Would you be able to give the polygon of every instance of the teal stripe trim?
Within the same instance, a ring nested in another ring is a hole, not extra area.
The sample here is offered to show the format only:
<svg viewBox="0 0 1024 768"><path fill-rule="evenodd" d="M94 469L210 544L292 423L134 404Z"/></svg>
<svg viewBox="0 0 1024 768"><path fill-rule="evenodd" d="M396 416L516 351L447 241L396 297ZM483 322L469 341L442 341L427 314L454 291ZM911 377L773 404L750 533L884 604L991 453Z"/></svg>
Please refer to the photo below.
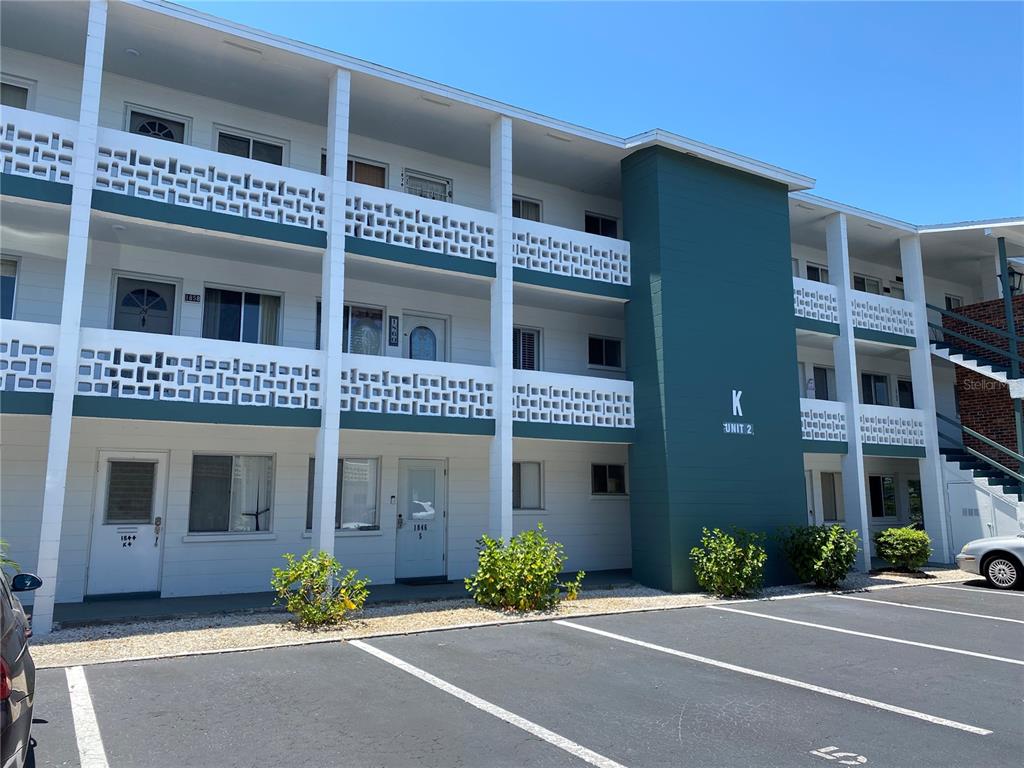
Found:
<svg viewBox="0 0 1024 768"><path fill-rule="evenodd" d="M397 414L388 414L342 411L340 418L341 429L410 432L493 436L495 431L494 420L485 419Z"/></svg>
<svg viewBox="0 0 1024 768"><path fill-rule="evenodd" d="M296 427L320 427L320 410L225 404L220 403L214 404L163 401L91 396L75 396L73 410L74 416L87 417L129 419L239 425Z"/></svg>
<svg viewBox="0 0 1024 768"><path fill-rule="evenodd" d="M35 178L4 173L0 179L0 194L53 203L64 204L70 204L72 195L72 185Z"/></svg>
<svg viewBox="0 0 1024 768"><path fill-rule="evenodd" d="M5 391L0 393L0 413L7 414L48 415L52 413L53 393Z"/></svg>
<svg viewBox="0 0 1024 768"><path fill-rule="evenodd" d="M848 451L848 443L840 441L827 441L811 440L803 439L803 452L809 453L846 454Z"/></svg>
<svg viewBox="0 0 1024 768"><path fill-rule="evenodd" d="M840 327L838 323L833 323L800 316L795 316L795 323L797 328L804 330L826 334L837 336L840 334Z"/></svg>
<svg viewBox="0 0 1024 768"><path fill-rule="evenodd" d="M199 228L243 236L260 238L319 248L326 248L327 233L315 229L253 219L140 198L102 190L94 190L92 194L92 209L111 213L184 226Z"/></svg>
<svg viewBox="0 0 1024 768"><path fill-rule="evenodd" d="M379 259L429 268L454 271L472 275L494 278L496 274L496 265L492 262L434 253L418 249L347 236L344 247L347 252Z"/></svg>
<svg viewBox="0 0 1024 768"><path fill-rule="evenodd" d="M629 428L600 427L514 421L513 426L513 436L523 438L629 444L633 442L635 429Z"/></svg>
<svg viewBox="0 0 1024 768"><path fill-rule="evenodd" d="M916 339L910 336L860 328L854 328L854 338L863 340L902 346L909 347L916 347Z"/></svg>
<svg viewBox="0 0 1024 768"><path fill-rule="evenodd" d="M514 267L513 276L515 282L529 284L561 290L626 300L630 295L630 286L620 285L599 281L553 274L519 267Z"/></svg>
<svg viewBox="0 0 1024 768"><path fill-rule="evenodd" d="M899 458L926 458L926 452L923 447L911 446L900 446L869 444L863 444L863 452L865 456L879 456Z"/></svg>

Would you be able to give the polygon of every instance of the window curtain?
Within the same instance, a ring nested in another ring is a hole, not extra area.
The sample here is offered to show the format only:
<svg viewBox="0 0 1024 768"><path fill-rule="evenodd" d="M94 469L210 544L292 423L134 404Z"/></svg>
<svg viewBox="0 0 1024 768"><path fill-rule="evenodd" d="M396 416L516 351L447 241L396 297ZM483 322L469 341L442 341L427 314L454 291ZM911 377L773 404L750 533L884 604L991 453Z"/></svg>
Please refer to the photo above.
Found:
<svg viewBox="0 0 1024 768"><path fill-rule="evenodd" d="M234 460L231 480L229 530L234 531L270 531L270 511L272 499L271 478L271 458L264 456L236 456Z"/></svg>
<svg viewBox="0 0 1024 768"><path fill-rule="evenodd" d="M280 296L268 295L263 294L260 300L260 309L261 313L260 320L259 341L263 344L277 345L279 343L278 336L280 309Z"/></svg>

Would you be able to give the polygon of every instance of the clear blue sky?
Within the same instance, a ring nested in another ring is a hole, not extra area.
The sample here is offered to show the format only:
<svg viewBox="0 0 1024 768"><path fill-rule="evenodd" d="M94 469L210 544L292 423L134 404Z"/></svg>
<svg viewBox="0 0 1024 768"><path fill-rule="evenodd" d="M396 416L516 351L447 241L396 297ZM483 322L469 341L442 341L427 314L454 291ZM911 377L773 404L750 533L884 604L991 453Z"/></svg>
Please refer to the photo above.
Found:
<svg viewBox="0 0 1024 768"><path fill-rule="evenodd" d="M534 3L185 2L197 9L427 78L568 121L625 137L656 126L817 178L816 194L919 224L1024 215L1024 5L1020 3Z"/></svg>

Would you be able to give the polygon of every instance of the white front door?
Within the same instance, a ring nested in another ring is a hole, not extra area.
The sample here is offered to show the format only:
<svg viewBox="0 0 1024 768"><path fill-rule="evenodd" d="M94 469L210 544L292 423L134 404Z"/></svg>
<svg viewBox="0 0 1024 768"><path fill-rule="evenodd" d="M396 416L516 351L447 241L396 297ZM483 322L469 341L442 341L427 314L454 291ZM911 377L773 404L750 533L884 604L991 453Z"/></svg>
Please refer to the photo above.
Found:
<svg viewBox="0 0 1024 768"><path fill-rule="evenodd" d="M158 592L165 512L168 456L164 452L124 452L100 451L98 467L98 476L87 590L87 595Z"/></svg>
<svg viewBox="0 0 1024 768"><path fill-rule="evenodd" d="M396 553L396 579L445 576L446 572L445 561L446 515L446 462L442 460L399 460L399 484Z"/></svg>

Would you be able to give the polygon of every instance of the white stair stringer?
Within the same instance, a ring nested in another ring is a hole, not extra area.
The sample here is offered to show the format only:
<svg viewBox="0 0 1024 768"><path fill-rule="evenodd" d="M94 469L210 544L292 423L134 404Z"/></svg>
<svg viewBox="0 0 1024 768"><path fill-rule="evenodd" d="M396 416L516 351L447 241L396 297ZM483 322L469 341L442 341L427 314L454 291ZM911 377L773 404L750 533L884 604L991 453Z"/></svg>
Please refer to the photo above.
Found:
<svg viewBox="0 0 1024 768"><path fill-rule="evenodd" d="M1008 385L1011 398L1024 398L1024 379L1011 379L1007 374L993 370L989 365L980 363L962 354L945 349L940 349L933 342L930 346L932 354L969 369L987 377L1001 382Z"/></svg>
<svg viewBox="0 0 1024 768"><path fill-rule="evenodd" d="M993 536L1012 535L1024 532L1024 501L1019 501L1016 496L1002 492L1001 488L989 485L985 478L976 478L970 470L961 469L956 462L952 462L944 457L942 462L944 487L946 492L946 511L953 553L958 553L963 545L973 539Z"/></svg>

